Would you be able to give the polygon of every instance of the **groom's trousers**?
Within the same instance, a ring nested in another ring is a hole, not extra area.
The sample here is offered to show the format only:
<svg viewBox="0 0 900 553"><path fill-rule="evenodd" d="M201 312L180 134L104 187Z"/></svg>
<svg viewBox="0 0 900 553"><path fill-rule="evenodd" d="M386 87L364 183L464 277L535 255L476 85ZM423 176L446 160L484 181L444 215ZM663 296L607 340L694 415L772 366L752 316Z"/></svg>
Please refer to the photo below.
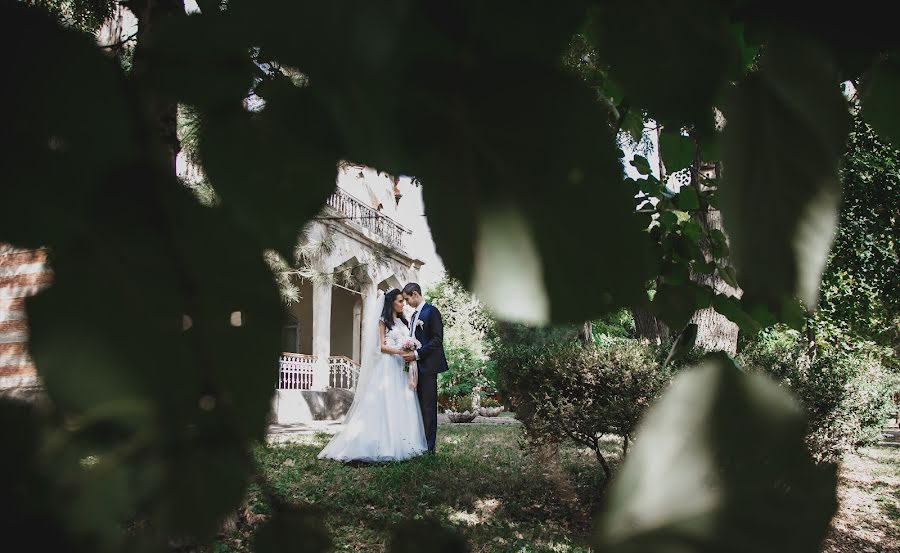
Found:
<svg viewBox="0 0 900 553"><path fill-rule="evenodd" d="M437 426L437 374L423 374L420 372L416 391L419 401L428 449L433 451L435 449Z"/></svg>

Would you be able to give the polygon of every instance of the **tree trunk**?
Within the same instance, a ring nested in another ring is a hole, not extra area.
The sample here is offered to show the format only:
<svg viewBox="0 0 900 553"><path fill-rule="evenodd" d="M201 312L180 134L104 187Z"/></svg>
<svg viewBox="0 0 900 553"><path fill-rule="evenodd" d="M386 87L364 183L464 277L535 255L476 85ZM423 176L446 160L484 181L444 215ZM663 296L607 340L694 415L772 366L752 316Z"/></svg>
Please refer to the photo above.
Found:
<svg viewBox="0 0 900 553"><path fill-rule="evenodd" d="M721 350L732 354L736 354L739 326L710 307L696 311L689 321L698 325L696 346L711 351ZM701 285L709 286L718 294L740 297L742 291L727 284L717 273L707 275L691 273L691 279ZM705 230L704 234L708 235L710 231L716 229L724 233L721 211L711 208L697 212L695 219ZM718 165L710 163L700 165L699 160L694 167L699 167L699 171L709 177L718 178L720 170ZM709 240L705 238L698 244L706 261L713 261ZM692 172L692 185L697 187L699 192L703 186L700 182L696 170ZM724 260L717 260L720 264Z"/></svg>
<svg viewBox="0 0 900 553"><path fill-rule="evenodd" d="M601 450L599 440L595 440L594 445L594 449L597 460L600 465L604 475L604 479L601 485L602 488L605 488L609 482L612 476L612 471Z"/></svg>
<svg viewBox="0 0 900 553"><path fill-rule="evenodd" d="M648 310L642 307L632 307L631 311L635 324L635 328L637 337L645 342L658 345L668 340L670 336L670 330L663 322L659 320Z"/></svg>
<svg viewBox="0 0 900 553"><path fill-rule="evenodd" d="M156 135L162 143L166 162L174 175L176 168L176 158L181 149L177 131L177 102L158 93L147 86L146 81L150 67L147 51L153 44L159 25L176 18L185 17L184 0L133 0L127 4L138 20L138 26L132 73L133 77L142 89L144 106L155 127Z"/></svg>
<svg viewBox="0 0 900 553"><path fill-rule="evenodd" d="M668 340L671 335L670 329L651 312L643 307L637 306L630 309L634 321L637 338L646 343L650 343L658 345ZM656 129L657 141L659 180L661 183L665 184L667 177L667 172L659 146L662 127L657 121ZM657 279L658 285L661 279Z"/></svg>
<svg viewBox="0 0 900 553"><path fill-rule="evenodd" d="M811 362L815 361L817 354L817 350L815 330L813 324L815 319L811 316L807 316L806 321L806 345L805 343L807 357Z"/></svg>
<svg viewBox="0 0 900 553"><path fill-rule="evenodd" d="M593 329L593 325L591 320L584 322L582 327L578 334L578 338L582 345L582 346L586 347L594 342Z"/></svg>

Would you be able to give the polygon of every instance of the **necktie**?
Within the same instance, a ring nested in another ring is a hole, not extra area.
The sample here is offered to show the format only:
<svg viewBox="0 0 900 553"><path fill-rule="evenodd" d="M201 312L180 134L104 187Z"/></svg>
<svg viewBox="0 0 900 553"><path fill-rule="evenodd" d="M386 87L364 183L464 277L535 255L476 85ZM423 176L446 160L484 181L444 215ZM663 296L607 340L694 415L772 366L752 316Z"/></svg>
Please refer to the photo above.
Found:
<svg viewBox="0 0 900 553"><path fill-rule="evenodd" d="M411 319L410 328L410 336L413 336L415 332L415 326L417 318L419 314L419 310L416 310L413 315Z"/></svg>

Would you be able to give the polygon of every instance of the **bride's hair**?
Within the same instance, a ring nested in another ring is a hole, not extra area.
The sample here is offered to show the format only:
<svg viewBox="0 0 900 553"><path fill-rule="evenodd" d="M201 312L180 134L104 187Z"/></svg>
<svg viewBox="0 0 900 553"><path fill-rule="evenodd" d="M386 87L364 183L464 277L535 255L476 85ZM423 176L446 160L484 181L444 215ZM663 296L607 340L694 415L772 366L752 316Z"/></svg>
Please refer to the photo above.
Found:
<svg viewBox="0 0 900 553"><path fill-rule="evenodd" d="M393 304L397 297L402 292L398 289L392 289L385 294L385 298L383 311L381 315L381 319L384 323L387 329L390 330L393 328L395 319L397 316L393 310ZM407 326L409 324L404 315L401 311L398 318Z"/></svg>

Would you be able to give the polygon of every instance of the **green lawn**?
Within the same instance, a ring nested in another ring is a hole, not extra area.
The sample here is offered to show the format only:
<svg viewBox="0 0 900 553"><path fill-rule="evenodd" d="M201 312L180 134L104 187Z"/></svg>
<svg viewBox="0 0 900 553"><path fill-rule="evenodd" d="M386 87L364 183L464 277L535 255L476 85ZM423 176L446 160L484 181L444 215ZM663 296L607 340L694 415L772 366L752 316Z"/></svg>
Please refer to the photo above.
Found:
<svg viewBox="0 0 900 553"><path fill-rule="evenodd" d="M602 477L591 451L564 446L557 459L526 453L518 446L519 428L515 425L461 425L439 427L439 454L402 463L351 466L315 458L329 437L324 435L301 437L297 443L259 448L256 453L275 492L292 505L318 507L331 534L336 551L383 551L393 527L406 519L432 518L464 535L473 552L585 552L592 521L602 502L599 491ZM829 553L900 551L900 448L874 447L847 456L841 467L840 509L822 551ZM237 525L225 533L213 546L205 549L207 553L251 552L254 527L265 519L268 508L254 488L239 515ZM614 468L618 460L619 442L611 440L605 446Z"/></svg>
<svg viewBox="0 0 900 553"><path fill-rule="evenodd" d="M598 491L602 477L592 452L563 447L558 461L524 453L518 446L518 426L449 425L439 427L438 455L417 458L405 463L351 466L315 458L327 440L327 435L309 436L299 443L259 449L258 455L276 492L294 505L314 505L322 510L337 551L383 551L393 525L409 519L432 518L458 530L468 541L472 551L561 552L589 551L583 544L591 526L593 511L600 506ZM250 535L254 521L268 510L253 490L238 526L213 547L215 552L251 550ZM608 442L610 461L617 460L617 442Z"/></svg>

